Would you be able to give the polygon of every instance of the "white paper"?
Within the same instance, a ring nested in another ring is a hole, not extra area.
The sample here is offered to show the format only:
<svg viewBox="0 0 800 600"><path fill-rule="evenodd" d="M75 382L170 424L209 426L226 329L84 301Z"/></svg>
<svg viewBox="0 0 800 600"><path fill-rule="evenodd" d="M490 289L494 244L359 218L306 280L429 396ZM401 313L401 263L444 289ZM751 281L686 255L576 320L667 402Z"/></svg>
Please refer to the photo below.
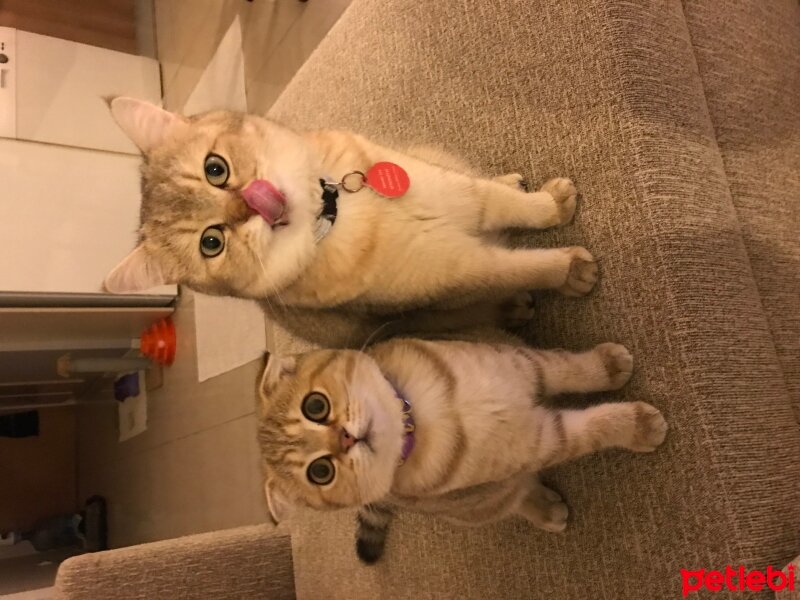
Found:
<svg viewBox="0 0 800 600"><path fill-rule="evenodd" d="M259 305L252 301L195 294L195 316L198 380L202 381L231 370L263 356L266 349L266 328L264 314Z"/></svg>
<svg viewBox="0 0 800 600"><path fill-rule="evenodd" d="M122 442L142 433L147 429L147 397L146 388L145 371L139 371L139 394L135 397L130 397L118 403L119 442Z"/></svg>
<svg viewBox="0 0 800 600"><path fill-rule="evenodd" d="M198 380L203 381L262 357L266 349L265 317L259 306L254 301L208 296L195 292L194 308L195 318ZM240 22L237 15L182 110L188 115L215 109L226 109L246 112L246 102L243 53Z"/></svg>

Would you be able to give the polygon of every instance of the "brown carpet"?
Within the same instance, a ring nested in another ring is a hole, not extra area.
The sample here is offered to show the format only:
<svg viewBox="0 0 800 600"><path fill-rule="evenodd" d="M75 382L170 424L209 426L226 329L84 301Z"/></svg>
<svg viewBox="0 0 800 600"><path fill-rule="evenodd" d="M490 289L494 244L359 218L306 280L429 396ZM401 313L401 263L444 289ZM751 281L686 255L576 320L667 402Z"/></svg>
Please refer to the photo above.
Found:
<svg viewBox="0 0 800 600"><path fill-rule="evenodd" d="M800 420L800 243L800 68L800 11L796 0L778 0L763 2L738 0L719 10L717 4L709 1L685 0L684 7L695 49L695 54L737 216L741 222L744 241L787 385Z"/></svg>
<svg viewBox="0 0 800 600"><path fill-rule="evenodd" d="M602 282L587 300L541 295L530 337L541 345L580 348L610 339L630 346L638 362L632 384L612 398L645 399L662 409L673 428L664 447L650 457L611 452L556 469L548 476L573 509L566 534L550 535L514 521L479 529L459 529L425 517L405 514L395 525L384 561L371 569L356 563L351 515L306 513L296 519L292 536L297 590L299 598L582 598L618 600L680 597L680 568L783 565L800 552L800 437L786 384L798 391L798 134L797 71L800 9L795 1L771 2L769 11L756 0L730 8L712 0L680 1L538 0L469 1L355 0L270 113L296 128L344 127L390 142L443 143L491 174L520 170L537 183L556 175L573 176L583 194L575 224L557 232L524 235L524 243L543 245L584 244L601 259Z"/></svg>
<svg viewBox="0 0 800 600"><path fill-rule="evenodd" d="M58 600L109 600L114 599L137 600L224 600L253 599L288 600L295 598L289 537L276 532L270 525L260 525L183 537L75 557L63 562L58 571L54 598Z"/></svg>

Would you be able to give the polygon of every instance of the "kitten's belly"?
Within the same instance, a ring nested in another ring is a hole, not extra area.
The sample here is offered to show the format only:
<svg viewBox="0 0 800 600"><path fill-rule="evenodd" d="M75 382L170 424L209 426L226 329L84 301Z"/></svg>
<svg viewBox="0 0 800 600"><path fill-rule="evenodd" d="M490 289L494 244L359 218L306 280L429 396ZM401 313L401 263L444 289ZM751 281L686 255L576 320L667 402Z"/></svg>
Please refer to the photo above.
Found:
<svg viewBox="0 0 800 600"><path fill-rule="evenodd" d="M425 307L459 293L470 291L461 282L458 274L471 259L471 254L480 252L480 240L455 235L443 226L437 235L426 237L399 231L389 239L379 240L347 239L345 235L337 245L326 248L296 282L281 294L283 301L293 305L314 308L344 308L381 314Z"/></svg>
<svg viewBox="0 0 800 600"><path fill-rule="evenodd" d="M407 353L399 342L392 342L397 354L393 357L395 365L382 358L379 363L397 376L401 384L411 391L409 396L418 424L418 436L426 436L419 448L430 453L409 462L409 470L397 469L395 492L400 495L434 495L488 482L503 480L520 472L532 470L536 462L536 448L540 443L545 409L537 405L537 373L513 347L462 342L427 342L409 339ZM414 364L413 370L406 367L409 360Z"/></svg>
<svg viewBox="0 0 800 600"><path fill-rule="evenodd" d="M281 294L283 300L293 305L311 308L332 308L337 307L381 313L424 307L462 291L458 274L471 259L471 253L480 251L483 242L474 229L481 208L476 200L471 177L436 167L385 148L379 148L359 138L359 143L370 160L388 160L403 165L411 179L411 186L406 194L396 199L387 199L366 188L354 193L340 192L337 219L330 233L319 245L313 262L296 283ZM333 172L343 171L341 166L331 166Z"/></svg>

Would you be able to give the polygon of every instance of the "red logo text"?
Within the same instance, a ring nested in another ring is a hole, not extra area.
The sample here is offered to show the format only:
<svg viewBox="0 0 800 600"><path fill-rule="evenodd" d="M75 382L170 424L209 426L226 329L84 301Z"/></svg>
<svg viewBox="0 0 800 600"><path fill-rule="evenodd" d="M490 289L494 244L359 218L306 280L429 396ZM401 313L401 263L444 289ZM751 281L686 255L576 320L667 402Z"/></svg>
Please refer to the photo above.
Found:
<svg viewBox="0 0 800 600"><path fill-rule="evenodd" d="M761 591L767 589L774 591L789 590L796 590L795 565L789 565L787 572L768 566L766 571L756 570L746 570L744 566L740 566L736 569L727 564L724 571L703 569L695 570L681 569L682 585L682 594L684 598L691 593L703 589L714 592L726 590L731 591Z"/></svg>

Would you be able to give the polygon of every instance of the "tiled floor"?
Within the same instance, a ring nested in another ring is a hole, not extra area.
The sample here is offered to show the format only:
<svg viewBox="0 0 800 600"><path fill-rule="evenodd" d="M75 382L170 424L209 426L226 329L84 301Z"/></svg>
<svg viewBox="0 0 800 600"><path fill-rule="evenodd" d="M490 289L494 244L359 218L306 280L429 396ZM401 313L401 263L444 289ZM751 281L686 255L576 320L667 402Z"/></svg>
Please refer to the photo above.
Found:
<svg viewBox="0 0 800 600"><path fill-rule="evenodd" d="M79 455L78 484L80 498L102 493L109 502L110 543L115 547L264 521L266 515L261 485L258 450L255 439L255 381L260 365L257 361L202 383L197 383L195 351L193 301L190 292L181 296L175 317L179 340L176 363L164 372L164 386L149 395L148 431L126 442L118 443L115 406L82 406L79 423ZM264 113L351 0L253 0L155 0L158 50L162 63L166 107L177 111L182 107L236 14L241 18L249 110Z"/></svg>
<svg viewBox="0 0 800 600"><path fill-rule="evenodd" d="M261 114L265 113L297 70L352 0L311 0L304 2L296 0L200 0L155 0L158 52L162 65L166 107L175 110L181 109L221 39L237 14L241 21L249 111Z"/></svg>
<svg viewBox="0 0 800 600"><path fill-rule="evenodd" d="M148 431L125 442L118 443L116 407L108 404L83 406L79 415L78 458L78 489L80 499L102 493L108 500L110 540L113 546L121 546L192 533L263 521L264 514L255 431L255 385L259 364L255 362L202 383L197 383L195 351L193 303L191 293L183 294L174 316L179 341L175 364L164 371L164 386L148 395Z"/></svg>

